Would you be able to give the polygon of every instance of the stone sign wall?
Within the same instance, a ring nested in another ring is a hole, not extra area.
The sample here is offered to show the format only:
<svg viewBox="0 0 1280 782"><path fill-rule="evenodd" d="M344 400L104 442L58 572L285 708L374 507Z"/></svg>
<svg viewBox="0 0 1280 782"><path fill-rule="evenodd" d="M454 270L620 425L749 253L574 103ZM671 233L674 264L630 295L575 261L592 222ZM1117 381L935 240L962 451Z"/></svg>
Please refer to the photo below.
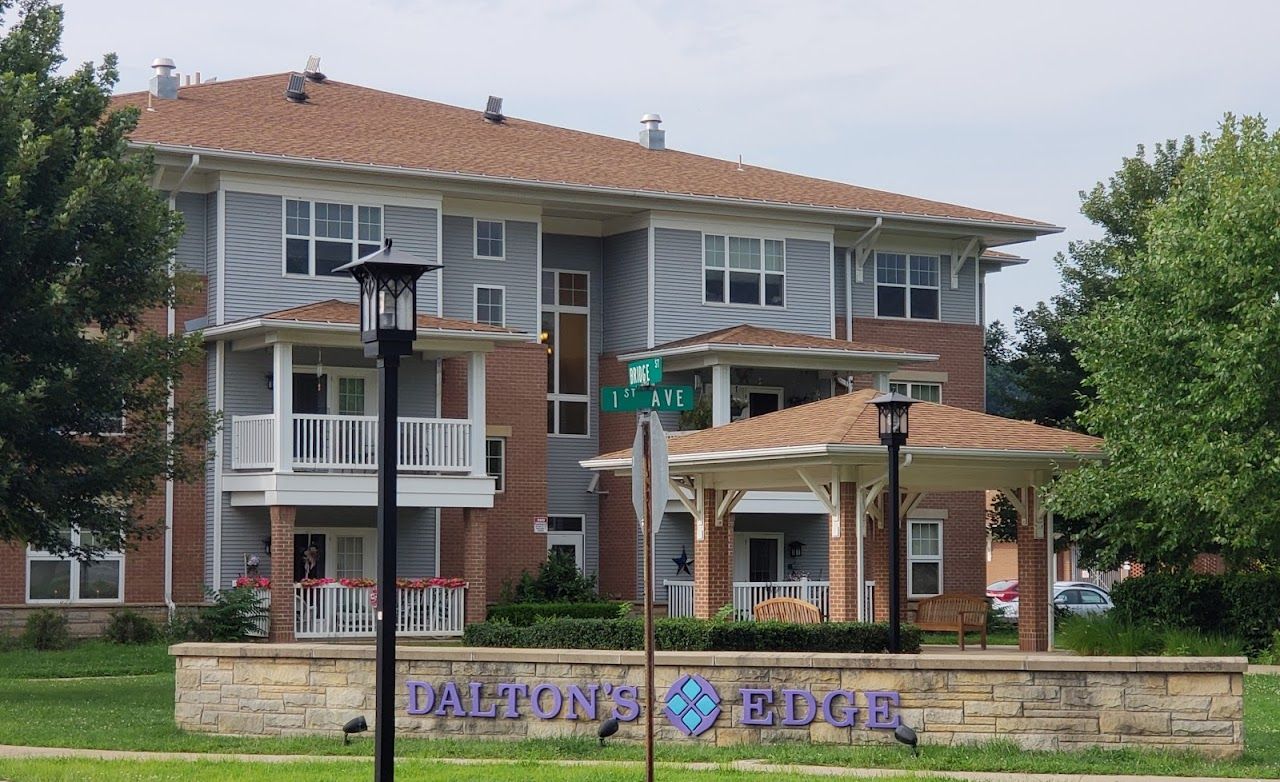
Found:
<svg viewBox="0 0 1280 782"><path fill-rule="evenodd" d="M1000 654L845 655L764 653L658 653L659 713L656 722L661 740L724 744L799 741L849 744L892 741L892 728L901 722L919 731L922 744L959 744L1004 739L1034 750L1140 746L1198 751L1211 756L1235 756L1243 752L1242 691L1245 662L1242 658L1120 658ZM622 723L619 740L642 738L643 654L629 652L400 647L397 668L397 729L401 735L515 738L575 735L594 736L601 721L615 715ZM334 733L355 715L374 716L373 647L319 644L180 644L171 649L177 664L175 718L183 729L226 734L287 735Z"/></svg>

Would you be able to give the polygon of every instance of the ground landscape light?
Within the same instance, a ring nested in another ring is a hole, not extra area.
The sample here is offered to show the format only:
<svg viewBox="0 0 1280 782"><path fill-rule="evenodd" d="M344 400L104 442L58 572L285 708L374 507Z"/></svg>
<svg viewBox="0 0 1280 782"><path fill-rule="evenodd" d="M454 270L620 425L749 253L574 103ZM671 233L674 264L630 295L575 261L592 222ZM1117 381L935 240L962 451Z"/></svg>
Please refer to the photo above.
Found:
<svg viewBox="0 0 1280 782"><path fill-rule="evenodd" d="M619 731L620 723L616 716L607 719L601 724L597 731L601 747L605 746L605 739L614 735Z"/></svg>
<svg viewBox="0 0 1280 782"><path fill-rule="evenodd" d="M349 744L350 736L352 734L362 733L368 731L368 725L365 716L357 716L343 725L343 742L344 746Z"/></svg>
<svg viewBox="0 0 1280 782"><path fill-rule="evenodd" d="M894 731L894 738L899 742L912 748L913 756L919 757L918 740L917 733L911 728L905 725L899 725Z"/></svg>

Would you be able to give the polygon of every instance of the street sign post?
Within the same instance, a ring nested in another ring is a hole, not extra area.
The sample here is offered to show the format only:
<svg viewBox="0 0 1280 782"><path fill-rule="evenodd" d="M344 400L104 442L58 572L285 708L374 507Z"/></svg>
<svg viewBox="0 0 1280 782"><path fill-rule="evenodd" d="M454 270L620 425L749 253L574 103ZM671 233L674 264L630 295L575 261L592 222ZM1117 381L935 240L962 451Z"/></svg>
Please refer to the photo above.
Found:
<svg viewBox="0 0 1280 782"><path fill-rule="evenodd" d="M643 410L668 411L677 411L692 410L695 404L693 386L603 386L601 390L601 404L602 412L637 412Z"/></svg>
<svg viewBox="0 0 1280 782"><path fill-rule="evenodd" d="M653 358L645 359L629 362L627 366L628 374L628 385L633 386L653 386L662 381L662 357Z"/></svg>

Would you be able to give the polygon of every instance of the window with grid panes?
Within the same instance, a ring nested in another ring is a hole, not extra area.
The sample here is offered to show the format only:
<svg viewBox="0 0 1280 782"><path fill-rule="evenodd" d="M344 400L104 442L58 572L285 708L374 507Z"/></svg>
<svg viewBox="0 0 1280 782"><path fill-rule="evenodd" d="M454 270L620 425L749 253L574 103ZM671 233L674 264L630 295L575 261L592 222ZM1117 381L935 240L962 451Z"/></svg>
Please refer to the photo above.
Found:
<svg viewBox="0 0 1280 782"><path fill-rule="evenodd" d="M704 301L711 303L723 303L781 307L785 305L785 242L779 240L704 234Z"/></svg>
<svg viewBox="0 0 1280 782"><path fill-rule="evenodd" d="M505 438L486 438L486 473L495 480L495 491L502 492L505 488Z"/></svg>
<svg viewBox="0 0 1280 782"><path fill-rule="evenodd" d="M922 401L941 403L941 384L899 381L891 381L889 385L890 392L897 393Z"/></svg>
<svg viewBox="0 0 1280 782"><path fill-rule="evenodd" d="M877 252L875 256L876 262L876 313L878 317L892 317L931 320L939 320L940 282L940 262L937 256L912 255L900 253Z"/></svg>
<svg viewBox="0 0 1280 782"><path fill-rule="evenodd" d="M475 290L475 322L498 326L505 326L504 299L504 289L500 287L478 286Z"/></svg>
<svg viewBox="0 0 1280 782"><path fill-rule="evenodd" d="M938 521L922 521L910 520L908 559L908 591L911 596L930 596L942 593L942 524Z"/></svg>
<svg viewBox="0 0 1280 782"><path fill-rule="evenodd" d="M119 552L108 552L95 562L83 561L41 550L27 549L27 602L121 602L123 598L124 575L123 554ZM89 548L96 544L92 533L68 531L63 533L63 540L68 546Z"/></svg>
<svg viewBox="0 0 1280 782"><path fill-rule="evenodd" d="M560 435L587 435L589 431L589 278L587 273L544 269L542 280L542 310L541 321L543 340L547 347L547 397L548 433Z"/></svg>
<svg viewBox="0 0 1280 782"><path fill-rule="evenodd" d="M381 246L383 231L382 207L293 199L285 199L285 273L318 276L333 275L336 268L377 250Z"/></svg>
<svg viewBox="0 0 1280 782"><path fill-rule="evenodd" d="M503 221L486 220L476 219L475 224L475 256L481 258L503 259L505 250L505 225Z"/></svg>

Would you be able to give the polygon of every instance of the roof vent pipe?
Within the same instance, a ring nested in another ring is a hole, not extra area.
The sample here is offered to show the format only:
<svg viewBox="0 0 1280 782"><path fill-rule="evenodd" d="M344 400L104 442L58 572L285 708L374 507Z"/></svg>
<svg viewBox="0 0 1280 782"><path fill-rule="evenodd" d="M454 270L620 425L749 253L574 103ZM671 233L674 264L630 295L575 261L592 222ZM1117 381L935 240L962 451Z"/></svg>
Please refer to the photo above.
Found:
<svg viewBox="0 0 1280 782"><path fill-rule="evenodd" d="M650 113L645 115L640 119L643 127L639 137L640 144L649 150L665 150L665 132L659 128L662 120L658 114Z"/></svg>
<svg viewBox="0 0 1280 782"><path fill-rule="evenodd" d="M154 74L149 83L149 93L155 97L167 100L178 99L179 77L173 72L176 66L171 58L157 58L151 64Z"/></svg>

